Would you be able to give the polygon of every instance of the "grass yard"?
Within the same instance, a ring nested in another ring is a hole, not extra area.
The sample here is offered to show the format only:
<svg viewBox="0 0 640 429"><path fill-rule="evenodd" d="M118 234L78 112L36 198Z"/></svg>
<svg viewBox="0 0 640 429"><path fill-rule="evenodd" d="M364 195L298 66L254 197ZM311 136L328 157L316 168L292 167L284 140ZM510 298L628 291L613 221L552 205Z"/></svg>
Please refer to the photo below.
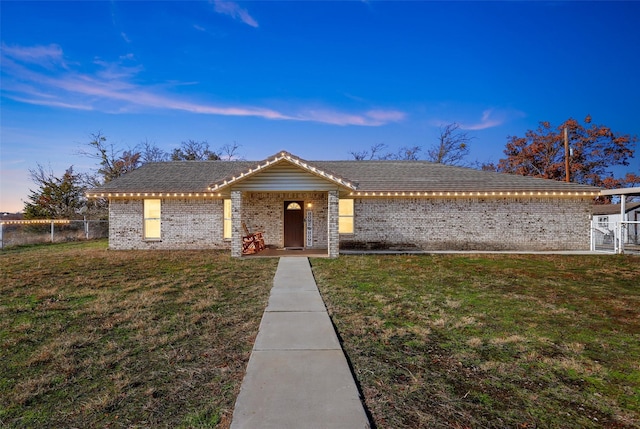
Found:
<svg viewBox="0 0 640 429"><path fill-rule="evenodd" d="M434 255L430 256L343 256L336 260L312 259L315 277L361 387L368 408L378 428L640 428L640 258L629 256L593 256Z"/></svg>
<svg viewBox="0 0 640 429"><path fill-rule="evenodd" d="M108 251L106 241L15 248L0 252L0 427L34 428L87 427L134 428L139 427L204 428L229 426L234 404L268 296L278 259L237 260L229 257L229 252L203 251Z"/></svg>

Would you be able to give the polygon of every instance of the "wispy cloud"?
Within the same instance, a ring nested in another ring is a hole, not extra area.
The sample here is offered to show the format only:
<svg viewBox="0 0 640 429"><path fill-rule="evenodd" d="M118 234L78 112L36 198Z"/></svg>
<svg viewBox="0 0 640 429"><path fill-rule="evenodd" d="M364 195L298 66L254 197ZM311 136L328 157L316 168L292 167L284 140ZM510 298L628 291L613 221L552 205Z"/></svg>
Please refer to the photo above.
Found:
<svg viewBox="0 0 640 429"><path fill-rule="evenodd" d="M125 61L130 61L132 57L125 56L120 58L119 62L115 63L103 60L99 58L94 59L93 63L99 66L99 69L95 73L97 78L103 81L114 81L132 78L144 70L144 68L140 65L125 65Z"/></svg>
<svg viewBox="0 0 640 429"><path fill-rule="evenodd" d="M295 120L319 122L336 125L381 126L393 122L397 122L402 121L405 117L405 113L393 110L385 111L380 110L370 111L360 114L352 114L333 110L321 109L310 109L302 112L290 118Z"/></svg>
<svg viewBox="0 0 640 429"><path fill-rule="evenodd" d="M505 121L505 115L501 114L497 114L493 109L488 109L482 112L482 116L480 121L472 123L460 123L460 128L467 130L482 130L502 125Z"/></svg>
<svg viewBox="0 0 640 429"><path fill-rule="evenodd" d="M406 118L406 114L403 112L395 110L370 110L365 114L372 119L380 122L381 123L396 122L400 122Z"/></svg>
<svg viewBox="0 0 640 429"><path fill-rule="evenodd" d="M18 101L23 103L30 104L46 106L51 107L58 107L67 109L80 110L84 110L89 111L94 109L89 105L76 104L66 103L61 101L53 100L48 100L45 98L38 99L28 98L22 98L18 96L13 96L15 97L11 97L14 101Z"/></svg>
<svg viewBox="0 0 640 429"><path fill-rule="evenodd" d="M227 15L248 25L255 28L259 26L257 21L249 14L247 10L243 8L237 3L232 1L218 0L212 0L214 7L215 12L222 14Z"/></svg>
<svg viewBox="0 0 640 429"><path fill-rule="evenodd" d="M67 65L61 48L54 45L46 47L9 47L3 44L1 54L3 66L2 71L2 96L17 101L30 104L77 110L93 110L118 113L163 109L210 115L257 117L269 120L283 120L316 122L335 125L379 126L405 119L405 113L395 110L375 109L360 113L346 112L328 108L316 108L292 107L285 111L256 106L229 105L204 103L185 99L170 93L172 87L194 83L172 82L161 85L145 86L139 83L139 75L144 70L142 66L135 64L133 56L125 55L114 63L98 58L93 61L94 70L90 72L81 72Z"/></svg>
<svg viewBox="0 0 640 429"><path fill-rule="evenodd" d="M462 121L459 122L460 128L466 130L482 130L500 126L507 122L516 118L525 116L523 112L511 109L499 109L493 108L484 110L479 121L468 122Z"/></svg>
<svg viewBox="0 0 640 429"><path fill-rule="evenodd" d="M59 45L53 44L44 46L42 45L26 47L22 46L12 46L6 45L3 41L1 48L3 57L6 56L22 63L40 66L49 69L61 67L63 68L67 68L63 58L63 50Z"/></svg>

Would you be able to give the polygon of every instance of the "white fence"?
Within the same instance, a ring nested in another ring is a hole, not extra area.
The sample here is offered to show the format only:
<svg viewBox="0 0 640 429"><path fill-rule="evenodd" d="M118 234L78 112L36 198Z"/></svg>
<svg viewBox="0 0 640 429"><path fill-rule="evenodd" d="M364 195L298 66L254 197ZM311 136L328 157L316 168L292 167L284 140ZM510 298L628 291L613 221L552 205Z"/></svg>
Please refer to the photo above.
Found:
<svg viewBox="0 0 640 429"><path fill-rule="evenodd" d="M613 229L599 225L596 219L593 219L591 227L591 251L600 251L614 253L633 253L640 252L640 221L629 221L617 222L613 225Z"/></svg>
<svg viewBox="0 0 640 429"><path fill-rule="evenodd" d="M23 245L50 242L62 242L86 240L108 237L108 221L104 220L63 220L57 219L53 220L49 219L46 220L38 219L36 220L16 220L0 221L0 249L10 246Z"/></svg>

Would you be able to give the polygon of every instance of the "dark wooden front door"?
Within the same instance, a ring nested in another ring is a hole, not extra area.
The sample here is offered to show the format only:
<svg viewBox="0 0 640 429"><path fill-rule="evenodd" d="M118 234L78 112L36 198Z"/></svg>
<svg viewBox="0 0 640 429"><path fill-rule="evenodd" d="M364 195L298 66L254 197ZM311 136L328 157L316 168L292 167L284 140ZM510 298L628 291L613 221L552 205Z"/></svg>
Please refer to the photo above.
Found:
<svg viewBox="0 0 640 429"><path fill-rule="evenodd" d="M304 248L304 201L284 201L284 247L293 247Z"/></svg>

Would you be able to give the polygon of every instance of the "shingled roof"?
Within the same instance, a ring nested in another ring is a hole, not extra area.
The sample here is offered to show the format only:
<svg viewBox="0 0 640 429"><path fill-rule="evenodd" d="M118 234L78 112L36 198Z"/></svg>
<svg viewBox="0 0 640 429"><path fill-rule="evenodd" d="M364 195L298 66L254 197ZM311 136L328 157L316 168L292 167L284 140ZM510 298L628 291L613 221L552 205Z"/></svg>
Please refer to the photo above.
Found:
<svg viewBox="0 0 640 429"><path fill-rule="evenodd" d="M621 204L600 204L598 205L593 205L592 212L593 215L603 215L620 214L621 210ZM640 203L627 203L625 207L625 214L640 207Z"/></svg>
<svg viewBox="0 0 640 429"><path fill-rule="evenodd" d="M588 192L598 192L597 188L590 186L522 176L477 170L469 168L452 166L423 161L322 161L313 163L321 168L328 168L340 175L348 177L358 183L357 192L426 192L492 192L497 191Z"/></svg>
<svg viewBox="0 0 640 429"><path fill-rule="evenodd" d="M263 161L189 161L150 163L90 191L90 195L121 193L209 193L222 187L228 187L244 178L268 170L269 165L279 162L289 162L303 170L335 182L338 186L354 195L401 193L452 193L456 192L491 193L509 192L546 193L563 193L596 195L600 189L590 186L522 176L476 170L469 168L450 166L424 161L305 161L286 152L281 152Z"/></svg>

